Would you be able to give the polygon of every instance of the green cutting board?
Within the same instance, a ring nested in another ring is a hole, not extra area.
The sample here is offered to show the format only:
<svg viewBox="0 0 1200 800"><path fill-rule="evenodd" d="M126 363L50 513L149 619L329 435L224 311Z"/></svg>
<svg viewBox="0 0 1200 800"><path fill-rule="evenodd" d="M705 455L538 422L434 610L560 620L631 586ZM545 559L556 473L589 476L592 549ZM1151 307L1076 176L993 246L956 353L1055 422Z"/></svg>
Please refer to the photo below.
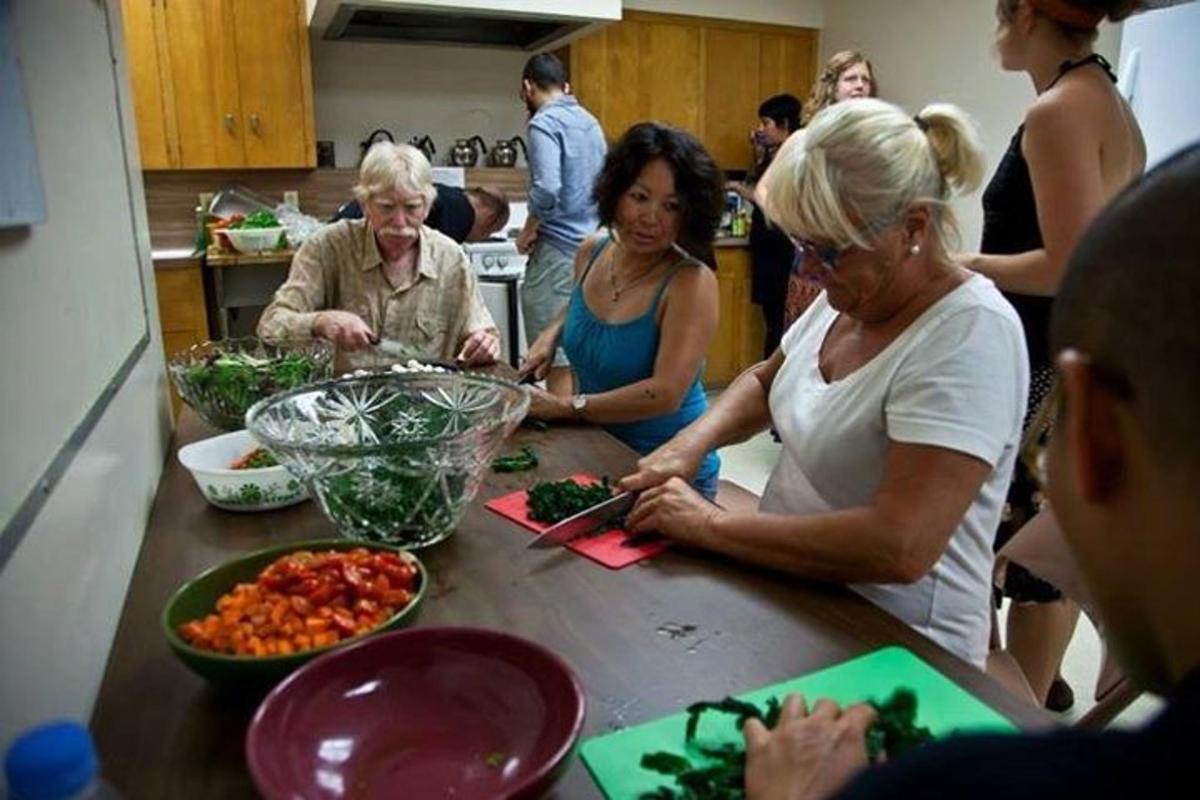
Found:
<svg viewBox="0 0 1200 800"><path fill-rule="evenodd" d="M1016 732L1015 725L909 651L900 647L888 647L811 674L739 695L740 699L762 705L770 697L782 698L792 692L802 693L810 703L825 696L845 705L872 699L883 701L899 686L913 689L918 699L918 724L929 728L936 737L963 731ZM643 753L666 751L688 756L697 764L704 760L685 749L686 713L680 713L630 728L592 738L583 743L580 754L598 786L609 800L631 800L662 785L674 786L672 779L640 768ZM697 739L707 743L742 742L734 717L720 714L702 717ZM698 698L694 700L718 700L722 698Z"/></svg>

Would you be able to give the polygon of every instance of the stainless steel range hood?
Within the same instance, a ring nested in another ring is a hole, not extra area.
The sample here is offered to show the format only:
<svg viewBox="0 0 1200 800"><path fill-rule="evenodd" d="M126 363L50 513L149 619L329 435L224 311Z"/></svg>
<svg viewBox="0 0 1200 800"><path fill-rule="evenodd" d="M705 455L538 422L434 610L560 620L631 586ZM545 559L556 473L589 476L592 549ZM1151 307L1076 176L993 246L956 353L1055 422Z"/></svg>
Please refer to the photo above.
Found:
<svg viewBox="0 0 1200 800"><path fill-rule="evenodd" d="M621 18L621 0L460 0L317 0L310 16L310 27L324 39L333 40L486 47L532 51L550 49Z"/></svg>

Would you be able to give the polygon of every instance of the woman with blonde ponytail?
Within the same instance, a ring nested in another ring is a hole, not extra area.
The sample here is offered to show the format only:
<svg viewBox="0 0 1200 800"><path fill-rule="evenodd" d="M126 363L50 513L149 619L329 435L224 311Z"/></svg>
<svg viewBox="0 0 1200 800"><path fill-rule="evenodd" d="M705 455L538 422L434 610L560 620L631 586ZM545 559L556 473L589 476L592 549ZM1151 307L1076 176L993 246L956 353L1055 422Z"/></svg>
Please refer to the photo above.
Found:
<svg viewBox="0 0 1200 800"><path fill-rule="evenodd" d="M984 169L975 127L964 113L950 105L930 105L914 117L883 101L863 99L829 107L784 143L759 185L766 215L792 237L804 272L825 289L785 335L775 355L741 375L705 415L643 460L622 487L643 492L628 518L629 525L806 578L844 583L969 662L982 667L987 653L993 539L1013 466L1023 417L1027 367L1019 319L990 281L956 265L948 254L956 244L950 197L976 187ZM725 511L703 499L685 483L710 449L741 441L773 424L784 447L756 512Z"/></svg>

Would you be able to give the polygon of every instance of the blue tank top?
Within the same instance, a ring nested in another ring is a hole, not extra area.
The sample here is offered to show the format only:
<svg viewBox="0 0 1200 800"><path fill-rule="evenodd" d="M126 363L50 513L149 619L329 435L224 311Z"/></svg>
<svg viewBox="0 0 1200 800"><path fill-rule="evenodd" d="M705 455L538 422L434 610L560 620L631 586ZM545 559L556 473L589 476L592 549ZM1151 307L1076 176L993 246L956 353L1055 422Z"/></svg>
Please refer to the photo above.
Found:
<svg viewBox="0 0 1200 800"><path fill-rule="evenodd" d="M610 323L595 317L586 302L581 288L590 270L611 239L606 237L596 245L581 277L572 293L562 335L562 345L579 383L579 391L585 394L602 393L652 377L660 336L656 312L663 295L679 267L670 270L658 289L648 310L639 317L624 322ZM678 409L666 414L634 422L604 424L605 429L641 454L647 454L666 442L707 410L707 399L698 373ZM693 483L703 491L715 487L720 462L715 452L708 452Z"/></svg>

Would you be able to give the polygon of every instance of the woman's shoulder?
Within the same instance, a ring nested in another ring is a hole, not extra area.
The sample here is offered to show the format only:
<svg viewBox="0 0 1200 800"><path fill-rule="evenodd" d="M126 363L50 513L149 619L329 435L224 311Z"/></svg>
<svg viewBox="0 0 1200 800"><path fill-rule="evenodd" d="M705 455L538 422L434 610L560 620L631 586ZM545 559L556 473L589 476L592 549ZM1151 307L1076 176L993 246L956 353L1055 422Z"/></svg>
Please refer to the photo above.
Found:
<svg viewBox="0 0 1200 800"><path fill-rule="evenodd" d="M925 314L924 325L933 336L943 335L954 338L963 336L963 328L977 329L982 325L1001 335L1014 341L1023 337L1023 328L1017 312L992 281L984 276L975 274L971 276L939 301Z"/></svg>
<svg viewBox="0 0 1200 800"><path fill-rule="evenodd" d="M668 296L692 295L717 290L717 280L715 271L702 261L689 254L683 254L672 270L667 288Z"/></svg>
<svg viewBox="0 0 1200 800"><path fill-rule="evenodd" d="M1024 121L1027 130L1036 135L1041 132L1060 128L1070 130L1095 130L1106 117L1117 109L1120 100L1111 83L1106 76L1087 74L1081 70L1068 73L1055 85L1038 96L1027 110Z"/></svg>
<svg viewBox="0 0 1200 800"><path fill-rule="evenodd" d="M590 235L585 238L576 252L574 264L575 277L578 280L590 262L597 258L610 242L611 236L607 231L601 230Z"/></svg>

